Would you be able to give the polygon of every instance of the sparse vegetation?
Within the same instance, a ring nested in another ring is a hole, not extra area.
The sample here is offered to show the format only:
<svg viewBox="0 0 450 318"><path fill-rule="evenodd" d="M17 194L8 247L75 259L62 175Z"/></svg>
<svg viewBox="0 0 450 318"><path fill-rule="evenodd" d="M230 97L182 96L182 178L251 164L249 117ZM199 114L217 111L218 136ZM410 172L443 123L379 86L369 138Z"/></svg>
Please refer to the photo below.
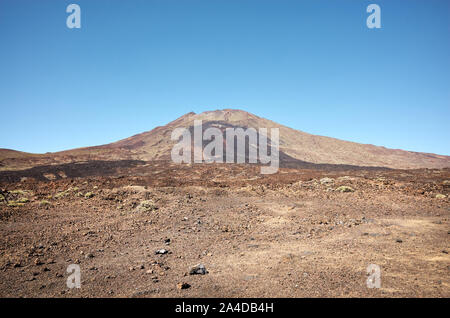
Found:
<svg viewBox="0 0 450 318"><path fill-rule="evenodd" d="M152 200L147 200L140 202L140 203L137 208L137 211L142 212L148 212L153 211L158 209L158 208L154 203Z"/></svg>
<svg viewBox="0 0 450 318"><path fill-rule="evenodd" d="M334 181L334 179L326 177L321 179L320 178L320 183L324 185L333 183Z"/></svg>
<svg viewBox="0 0 450 318"><path fill-rule="evenodd" d="M353 192L355 191L352 187L346 186L341 186L335 189L337 190L334 191L345 193L349 192Z"/></svg>
<svg viewBox="0 0 450 318"><path fill-rule="evenodd" d="M7 205L9 207L16 207L23 206L26 204L23 202L13 201L9 201Z"/></svg>
<svg viewBox="0 0 450 318"><path fill-rule="evenodd" d="M69 195L70 191L69 190L66 190L64 191L59 192L53 196L55 197L53 198L58 199L63 198Z"/></svg>
<svg viewBox="0 0 450 318"><path fill-rule="evenodd" d="M74 192L76 192L80 189L77 187L69 187L67 190L61 191L57 193L54 197L54 198L59 199L67 196Z"/></svg>
<svg viewBox="0 0 450 318"><path fill-rule="evenodd" d="M83 196L88 199L94 197L94 193L90 192L88 192Z"/></svg>
<svg viewBox="0 0 450 318"><path fill-rule="evenodd" d="M46 200L41 200L39 204L42 206L48 206L52 204L50 202Z"/></svg>
<svg viewBox="0 0 450 318"><path fill-rule="evenodd" d="M17 189L19 190L15 190L9 191L10 194L17 195L25 196L32 195L32 192L28 190L23 190Z"/></svg>

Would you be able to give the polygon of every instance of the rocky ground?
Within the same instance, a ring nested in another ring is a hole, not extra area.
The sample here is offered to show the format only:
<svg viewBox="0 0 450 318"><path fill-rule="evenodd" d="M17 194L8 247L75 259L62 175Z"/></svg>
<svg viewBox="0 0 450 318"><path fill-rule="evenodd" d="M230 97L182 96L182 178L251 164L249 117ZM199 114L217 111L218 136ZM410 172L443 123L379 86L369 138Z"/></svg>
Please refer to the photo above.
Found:
<svg viewBox="0 0 450 318"><path fill-rule="evenodd" d="M347 170L281 169L276 175L261 175L258 167L247 165L214 165L176 166L163 162L142 164L113 175L72 177L65 174L46 174L46 180L30 177L19 180L0 179L0 237L0 296L5 297L450 297L450 199L450 170ZM81 271L81 289L68 289L66 268L71 264L79 264ZM371 263L381 267L381 288L367 289L367 268ZM191 270L197 264L205 266Z"/></svg>

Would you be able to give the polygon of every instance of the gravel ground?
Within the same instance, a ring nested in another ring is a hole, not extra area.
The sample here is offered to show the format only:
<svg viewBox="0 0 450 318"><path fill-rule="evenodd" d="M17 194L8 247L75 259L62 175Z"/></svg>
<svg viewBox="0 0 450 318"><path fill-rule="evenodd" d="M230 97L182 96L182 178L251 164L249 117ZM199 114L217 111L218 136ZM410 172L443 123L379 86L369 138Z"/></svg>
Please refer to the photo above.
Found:
<svg viewBox="0 0 450 318"><path fill-rule="evenodd" d="M450 170L346 170L282 169L275 175L260 175L258 167L247 165L210 165L176 166L166 163L141 164L108 176L87 176L72 178L61 174L54 180L39 180L29 177L19 182L0 182L4 195L0 197L0 297L450 297L450 226ZM66 287L69 264L79 264L81 272L81 289ZM381 270L381 288L367 288L367 266L377 264ZM193 275L191 268L201 263L206 271Z"/></svg>

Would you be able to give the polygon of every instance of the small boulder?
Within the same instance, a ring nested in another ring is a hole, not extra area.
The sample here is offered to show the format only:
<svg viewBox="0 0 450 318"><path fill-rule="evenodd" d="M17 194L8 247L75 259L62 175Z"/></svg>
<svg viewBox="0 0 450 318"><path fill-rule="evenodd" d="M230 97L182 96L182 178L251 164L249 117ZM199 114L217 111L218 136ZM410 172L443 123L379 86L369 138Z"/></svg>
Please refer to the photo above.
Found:
<svg viewBox="0 0 450 318"><path fill-rule="evenodd" d="M34 263L37 267L38 266L45 264L38 258L37 257L34 261Z"/></svg>
<svg viewBox="0 0 450 318"><path fill-rule="evenodd" d="M183 282L179 282L181 283L177 283L177 288L181 290L183 289L187 289L191 287L191 285L187 283Z"/></svg>
<svg viewBox="0 0 450 318"><path fill-rule="evenodd" d="M208 272L203 264L199 264L192 267L189 272L189 275L204 275L208 273Z"/></svg>

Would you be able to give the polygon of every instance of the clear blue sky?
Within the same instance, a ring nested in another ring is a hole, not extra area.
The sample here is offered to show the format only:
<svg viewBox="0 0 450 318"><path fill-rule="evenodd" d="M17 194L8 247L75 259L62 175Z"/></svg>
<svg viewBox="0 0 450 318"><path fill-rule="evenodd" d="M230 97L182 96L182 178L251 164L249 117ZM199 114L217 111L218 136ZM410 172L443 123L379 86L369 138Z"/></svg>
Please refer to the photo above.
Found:
<svg viewBox="0 0 450 318"><path fill-rule="evenodd" d="M155 1L73 0L0 0L0 104L1 110L0 147L32 152L44 152L109 143L162 125L190 111L198 112L226 108L238 108L306 132L394 148L450 155L450 1L446 0L327 0L271 0L159 0ZM366 28L366 8L371 2L381 5L382 30ZM66 8L71 2L81 6L82 29L66 28Z"/></svg>

